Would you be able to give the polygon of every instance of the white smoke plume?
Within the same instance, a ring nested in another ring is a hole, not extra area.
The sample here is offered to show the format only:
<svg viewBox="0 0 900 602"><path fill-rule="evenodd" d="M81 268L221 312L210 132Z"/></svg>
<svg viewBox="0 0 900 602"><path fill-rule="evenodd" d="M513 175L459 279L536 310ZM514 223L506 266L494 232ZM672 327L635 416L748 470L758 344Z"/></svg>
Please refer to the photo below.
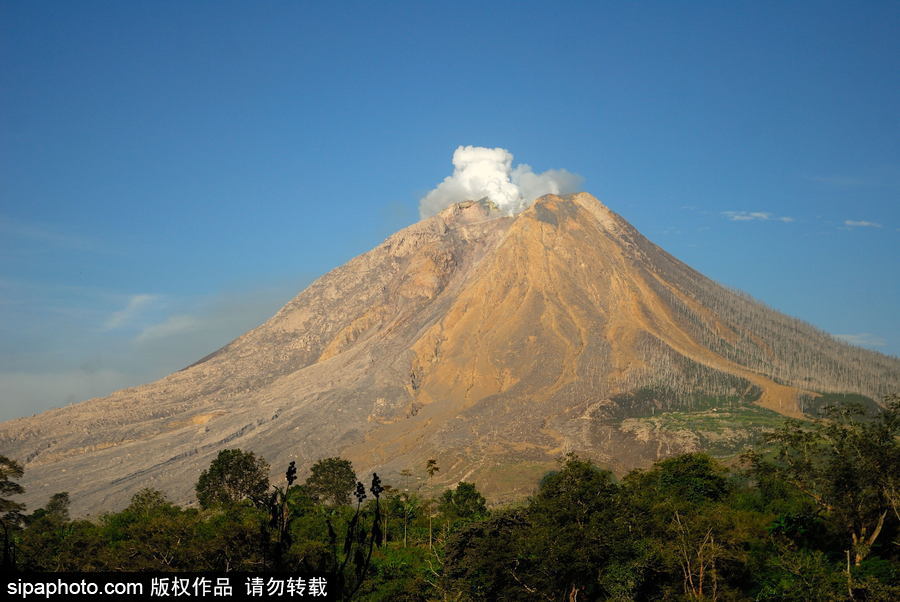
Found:
<svg viewBox="0 0 900 602"><path fill-rule="evenodd" d="M520 164L513 167L513 156L507 149L470 146L458 146L453 155L454 172L419 201L419 206L421 218L430 217L452 204L466 200L477 200L487 197L508 214L515 214L527 207L537 198L546 194L568 194L577 191L583 181L582 177L563 169L535 173L528 164Z"/></svg>

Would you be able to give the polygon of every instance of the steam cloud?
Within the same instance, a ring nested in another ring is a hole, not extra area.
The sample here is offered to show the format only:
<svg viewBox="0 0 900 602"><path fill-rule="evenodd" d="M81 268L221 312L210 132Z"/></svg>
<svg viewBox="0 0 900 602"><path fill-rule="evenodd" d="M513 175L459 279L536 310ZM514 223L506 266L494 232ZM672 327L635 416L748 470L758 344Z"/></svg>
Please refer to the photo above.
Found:
<svg viewBox="0 0 900 602"><path fill-rule="evenodd" d="M513 156L507 149L470 146L458 146L453 155L454 172L419 201L420 214L423 219L434 215L452 204L466 200L477 200L487 197L508 214L515 214L527 207L537 198L546 194L568 194L577 191L583 181L582 177L563 169L535 173L529 165L523 163L513 167Z"/></svg>

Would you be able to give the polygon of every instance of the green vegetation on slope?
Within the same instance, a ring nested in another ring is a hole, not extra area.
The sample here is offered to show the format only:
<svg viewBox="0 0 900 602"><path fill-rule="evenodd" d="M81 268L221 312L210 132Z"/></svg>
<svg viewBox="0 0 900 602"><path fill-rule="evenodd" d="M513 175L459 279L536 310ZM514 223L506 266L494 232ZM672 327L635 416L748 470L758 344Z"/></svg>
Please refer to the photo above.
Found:
<svg viewBox="0 0 900 602"><path fill-rule="evenodd" d="M743 425L771 430L765 438L766 452L748 451L741 467L727 468L705 453L673 456L617 480L613 474L571 454L540 480L536 493L521 504L488 509L474 484L462 482L433 499L385 485L374 474L368 487L347 478L353 466L338 457L322 460L306 482L299 485L293 463L280 484L259 495L258 468L263 462L251 453L233 449L224 456L241 462L214 462L205 479L198 481L198 493L208 495L205 508L181 508L150 488L136 494L127 508L92 521L70 519L67 494L54 495L45 507L31 513L2 498L6 568L30 571L76 570L269 571L327 575L330 589L344 599L396 600L900 600L900 398L894 396L876 414L852 403L839 406L815 421L783 420L752 406L699 414L672 412L651 418L662 428L725 432ZM5 497L21 492L15 481L22 473L13 462L0 457L0 491ZM433 459L415 470L432 478L441 468ZM234 490L233 483L252 484L247 490Z"/></svg>
<svg viewBox="0 0 900 602"><path fill-rule="evenodd" d="M622 430L634 433L650 430L658 437L661 432L669 434L673 438L686 440L697 449L702 449L713 455L722 457L741 452L749 446L760 446L764 441L766 434L783 425L785 417L773 411L754 405L736 405L730 408L709 410L698 412L664 412L651 417L629 418L622 422Z"/></svg>
<svg viewBox="0 0 900 602"><path fill-rule="evenodd" d="M837 393L825 392L816 397L808 396L801 397L801 410L805 413L809 415L818 417L823 415L826 408L834 406L840 406L850 404L855 404L863 408L870 413L877 413L879 410L879 405L872 399L863 395L852 393Z"/></svg>

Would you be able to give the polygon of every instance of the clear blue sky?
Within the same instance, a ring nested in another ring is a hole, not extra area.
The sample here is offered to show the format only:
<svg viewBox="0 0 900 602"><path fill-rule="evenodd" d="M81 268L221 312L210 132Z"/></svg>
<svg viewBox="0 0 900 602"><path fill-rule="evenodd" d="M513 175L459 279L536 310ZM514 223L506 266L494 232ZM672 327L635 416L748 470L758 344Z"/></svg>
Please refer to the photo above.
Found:
<svg viewBox="0 0 900 602"><path fill-rule="evenodd" d="M0 419L26 414L158 378L197 359L263 320L313 279L418 219L417 200L451 172L450 155L458 145L503 146L537 170L562 167L585 177L584 187L670 252L711 277L834 334L849 335L885 353L900 354L898 259L900 255L900 5L896 2L376 2L3 2L0 11Z"/></svg>

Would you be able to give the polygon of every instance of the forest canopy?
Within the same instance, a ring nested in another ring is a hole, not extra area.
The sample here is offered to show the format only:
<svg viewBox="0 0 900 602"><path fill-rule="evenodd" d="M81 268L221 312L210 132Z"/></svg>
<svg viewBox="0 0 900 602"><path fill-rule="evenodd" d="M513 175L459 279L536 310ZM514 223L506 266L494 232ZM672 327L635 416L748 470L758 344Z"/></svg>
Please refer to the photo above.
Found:
<svg viewBox="0 0 900 602"><path fill-rule="evenodd" d="M21 571L278 571L327 575L341 598L412 600L586 600L723 599L900 600L900 398L891 395L878 410L850 404L827 409L815 420L789 420L768 435L767 443L725 463L702 453L665 458L646 470L635 470L621 478L572 453L537 483L535 493L522 503L489 508L474 483L461 482L442 490L410 489L381 482L377 474L361 483L348 460L337 457L320 460L302 484L293 463L275 484L270 484L267 461L241 449L223 450L197 481L198 506L180 507L152 488L136 493L127 508L89 520L69 517L69 495L61 491L31 513L12 499L22 492L20 464L0 456L0 484L5 568ZM419 474L418 483L431 483L441 466L432 458L406 475Z"/></svg>

